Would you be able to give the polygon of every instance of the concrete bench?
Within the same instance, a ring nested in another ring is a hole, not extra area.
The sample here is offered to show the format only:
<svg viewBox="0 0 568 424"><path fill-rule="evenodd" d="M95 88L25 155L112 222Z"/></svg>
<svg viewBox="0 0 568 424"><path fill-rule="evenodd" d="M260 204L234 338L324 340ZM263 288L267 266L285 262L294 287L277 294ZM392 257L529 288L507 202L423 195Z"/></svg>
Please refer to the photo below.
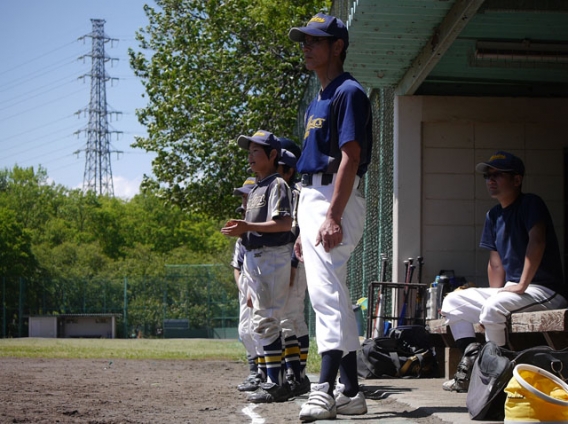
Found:
<svg viewBox="0 0 568 424"><path fill-rule="evenodd" d="M516 313L512 314L508 326L509 331L508 340L509 349L519 351L534 346L547 345L557 350L568 347L568 309L559 309L543 311ZM427 320L426 327L431 336L432 342L436 349L441 372L447 380L452 377L461 358L461 352L456 348L451 332L444 319ZM485 340L483 327L478 324L474 326L478 340L483 343Z"/></svg>

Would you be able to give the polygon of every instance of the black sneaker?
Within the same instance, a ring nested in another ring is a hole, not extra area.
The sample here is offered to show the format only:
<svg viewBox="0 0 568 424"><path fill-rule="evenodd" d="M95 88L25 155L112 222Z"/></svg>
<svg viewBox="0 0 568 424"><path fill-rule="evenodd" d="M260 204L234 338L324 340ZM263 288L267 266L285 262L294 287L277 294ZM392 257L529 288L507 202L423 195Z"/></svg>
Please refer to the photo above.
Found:
<svg viewBox="0 0 568 424"><path fill-rule="evenodd" d="M475 362L482 347L480 343L475 342L468 345L457 367L457 370L453 379L444 382L442 386L443 390L452 392L453 391L460 393L467 393L469 386L471 373Z"/></svg>
<svg viewBox="0 0 568 424"><path fill-rule="evenodd" d="M295 379L294 375L287 375L286 378L287 382L290 387L293 396L299 396L304 394L309 393L311 387L311 383L308 377L306 376L299 382Z"/></svg>
<svg viewBox="0 0 568 424"><path fill-rule="evenodd" d="M292 397L292 393L289 386L286 382L282 386L269 382L264 383L260 383L259 389L255 392L248 395L248 401L255 403L261 403L284 402L288 400Z"/></svg>
<svg viewBox="0 0 568 424"><path fill-rule="evenodd" d="M262 381L259 374L251 374L240 384L237 387L238 390L243 392L256 391L259 387L259 386Z"/></svg>

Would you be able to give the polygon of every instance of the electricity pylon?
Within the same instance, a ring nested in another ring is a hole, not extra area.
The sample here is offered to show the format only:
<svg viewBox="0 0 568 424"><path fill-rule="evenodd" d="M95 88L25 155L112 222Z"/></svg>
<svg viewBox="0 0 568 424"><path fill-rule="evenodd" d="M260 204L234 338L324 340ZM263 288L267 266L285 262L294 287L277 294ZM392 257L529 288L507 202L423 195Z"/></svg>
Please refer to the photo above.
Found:
<svg viewBox="0 0 568 424"><path fill-rule="evenodd" d="M110 141L112 133L121 134L121 131L109 130L109 117L118 116L122 112L108 111L106 97L106 82L119 79L109 77L105 70L105 62L119 60L108 57L105 53L105 44L111 41L111 47L113 42L118 40L109 38L104 32L104 19L91 19L92 25L92 32L77 39L82 40L88 37L92 39L92 49L90 54L82 55L79 59L91 58L91 72L78 78L83 79L89 76L91 81L90 100L88 107L77 112L78 116L82 113L88 114L89 119L87 127L75 132L75 135L85 131L87 138L87 144L84 150L86 159L83 182L83 192L92 191L100 195L114 196L114 190L111 165L111 150ZM122 152L113 150L117 155ZM78 154L81 150L74 152Z"/></svg>

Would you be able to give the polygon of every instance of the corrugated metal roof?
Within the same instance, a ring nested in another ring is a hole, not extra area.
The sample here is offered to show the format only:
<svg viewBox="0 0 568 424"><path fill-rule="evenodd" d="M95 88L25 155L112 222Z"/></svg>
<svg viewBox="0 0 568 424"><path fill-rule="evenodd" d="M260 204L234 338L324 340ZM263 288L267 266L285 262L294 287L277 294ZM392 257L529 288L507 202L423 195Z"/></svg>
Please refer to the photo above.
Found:
<svg viewBox="0 0 568 424"><path fill-rule="evenodd" d="M353 5L353 12L347 20L350 36L350 45L345 67L351 71L362 84L369 87L396 86L421 50L431 37L435 29L442 21L454 2L449 1L429 0L360 0Z"/></svg>
<svg viewBox="0 0 568 424"><path fill-rule="evenodd" d="M500 59L491 61L477 59L475 54L477 42L485 40L500 40L513 43L532 42L557 43L568 46L568 0L452 0L345 0L336 8L348 11L342 17L348 25L350 34L350 45L345 66L367 88L396 87L398 94L426 93L437 92L444 94L445 87L453 94L459 94L460 87L466 91L468 84L476 86L476 90L489 90L496 85L516 87L521 86L550 85L549 91L559 95L568 95L568 64L565 56L559 58L556 64L541 60L525 61Z"/></svg>

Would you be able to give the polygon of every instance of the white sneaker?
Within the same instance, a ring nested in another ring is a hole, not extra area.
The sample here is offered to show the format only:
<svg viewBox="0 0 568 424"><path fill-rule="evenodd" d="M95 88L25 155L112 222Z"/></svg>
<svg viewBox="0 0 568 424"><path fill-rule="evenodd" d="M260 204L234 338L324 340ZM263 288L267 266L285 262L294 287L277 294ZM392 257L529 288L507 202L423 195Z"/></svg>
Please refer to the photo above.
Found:
<svg viewBox="0 0 568 424"><path fill-rule="evenodd" d="M311 390L307 402L303 404L299 415L299 419L305 422L309 422L317 420L331 419L335 419L337 414L335 399L328 394L329 386L329 382L319 384L311 383Z"/></svg>
<svg viewBox="0 0 568 424"><path fill-rule="evenodd" d="M334 395L336 404L337 414L346 415L362 415L367 413L367 407L365 398L362 392L360 390L355 397L349 397L343 394L344 384L338 383L334 391Z"/></svg>

